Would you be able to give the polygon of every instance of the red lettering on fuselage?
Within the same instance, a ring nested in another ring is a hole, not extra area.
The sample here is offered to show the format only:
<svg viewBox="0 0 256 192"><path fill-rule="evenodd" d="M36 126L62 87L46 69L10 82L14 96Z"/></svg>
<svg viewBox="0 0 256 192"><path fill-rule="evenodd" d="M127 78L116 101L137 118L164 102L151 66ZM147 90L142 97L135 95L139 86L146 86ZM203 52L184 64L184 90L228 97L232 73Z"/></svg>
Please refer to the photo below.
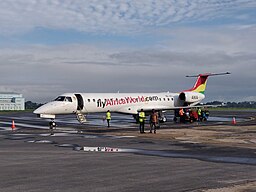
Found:
<svg viewBox="0 0 256 192"><path fill-rule="evenodd" d="M142 96L134 97L129 96L131 97L115 98L103 99L103 101L100 99L97 100L97 107L106 108L104 107L110 106L130 104L141 103L151 101L157 101L158 99L158 97L157 96L147 97ZM153 98L154 99L149 99L149 98Z"/></svg>

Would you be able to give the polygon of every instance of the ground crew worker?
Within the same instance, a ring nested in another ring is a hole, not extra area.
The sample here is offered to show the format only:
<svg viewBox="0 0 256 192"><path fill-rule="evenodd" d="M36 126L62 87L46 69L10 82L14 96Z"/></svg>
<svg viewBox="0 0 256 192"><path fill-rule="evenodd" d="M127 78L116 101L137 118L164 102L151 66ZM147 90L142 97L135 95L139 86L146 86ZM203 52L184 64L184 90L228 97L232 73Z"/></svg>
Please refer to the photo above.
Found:
<svg viewBox="0 0 256 192"><path fill-rule="evenodd" d="M184 120L184 112L183 108L180 108L179 113L180 118L180 122L184 122L185 118Z"/></svg>
<svg viewBox="0 0 256 192"><path fill-rule="evenodd" d="M192 110L191 115L191 119L194 121L198 121L198 112L196 110Z"/></svg>
<svg viewBox="0 0 256 192"><path fill-rule="evenodd" d="M205 111L206 119L208 119L209 115L209 110L207 108Z"/></svg>
<svg viewBox="0 0 256 192"><path fill-rule="evenodd" d="M152 129L154 126L154 133L156 133L156 128L158 121L158 116L157 111L156 113L154 109L153 109L151 114L150 117L150 133L152 133Z"/></svg>
<svg viewBox="0 0 256 192"><path fill-rule="evenodd" d="M179 111L180 110L176 109L174 111L174 116L173 120L176 124L178 119L177 117L179 117Z"/></svg>
<svg viewBox="0 0 256 192"><path fill-rule="evenodd" d="M197 112L198 114L198 121L202 121L202 111L200 107Z"/></svg>
<svg viewBox="0 0 256 192"><path fill-rule="evenodd" d="M146 133L144 131L145 117L145 113L142 108L141 111L139 113L139 121L140 127L139 125L140 133Z"/></svg>
<svg viewBox="0 0 256 192"><path fill-rule="evenodd" d="M206 121L207 120L206 117L205 110L204 109L201 111L202 121Z"/></svg>
<svg viewBox="0 0 256 192"><path fill-rule="evenodd" d="M109 110L108 110L106 114L106 118L108 126L109 128L110 126L111 114Z"/></svg>

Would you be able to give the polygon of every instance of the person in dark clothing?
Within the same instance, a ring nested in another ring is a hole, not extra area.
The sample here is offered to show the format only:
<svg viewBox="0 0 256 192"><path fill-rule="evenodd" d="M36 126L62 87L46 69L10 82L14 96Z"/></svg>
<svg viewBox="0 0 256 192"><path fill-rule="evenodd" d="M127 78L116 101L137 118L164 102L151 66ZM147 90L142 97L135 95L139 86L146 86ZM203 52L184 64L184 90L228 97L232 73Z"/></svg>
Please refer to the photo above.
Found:
<svg viewBox="0 0 256 192"><path fill-rule="evenodd" d="M154 133L156 133L156 127L158 123L158 116L157 112L153 109L151 114L150 117L150 133L152 133L152 128L154 128Z"/></svg>

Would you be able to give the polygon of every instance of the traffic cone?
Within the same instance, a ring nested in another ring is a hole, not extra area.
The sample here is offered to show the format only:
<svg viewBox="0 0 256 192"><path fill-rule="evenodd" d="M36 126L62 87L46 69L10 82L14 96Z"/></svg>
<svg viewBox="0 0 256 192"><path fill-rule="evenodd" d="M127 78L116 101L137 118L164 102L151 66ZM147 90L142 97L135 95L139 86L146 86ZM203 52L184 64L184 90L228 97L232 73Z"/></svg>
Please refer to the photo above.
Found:
<svg viewBox="0 0 256 192"><path fill-rule="evenodd" d="M12 130L15 130L16 126L15 128L15 123L13 119L12 122L12 127L11 125Z"/></svg>
<svg viewBox="0 0 256 192"><path fill-rule="evenodd" d="M236 124L236 120L235 117L233 117L232 122L233 126L234 125Z"/></svg>

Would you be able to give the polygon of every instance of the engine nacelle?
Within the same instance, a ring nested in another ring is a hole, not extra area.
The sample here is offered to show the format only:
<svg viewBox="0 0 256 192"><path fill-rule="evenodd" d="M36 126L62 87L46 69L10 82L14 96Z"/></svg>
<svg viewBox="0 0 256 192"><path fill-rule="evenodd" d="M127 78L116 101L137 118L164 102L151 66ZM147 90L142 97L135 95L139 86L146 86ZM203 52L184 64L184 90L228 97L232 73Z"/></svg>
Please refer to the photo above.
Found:
<svg viewBox="0 0 256 192"><path fill-rule="evenodd" d="M205 98L205 95L201 93L193 92L183 92L179 94L179 98L180 100L185 102L188 103L194 103L199 102Z"/></svg>

